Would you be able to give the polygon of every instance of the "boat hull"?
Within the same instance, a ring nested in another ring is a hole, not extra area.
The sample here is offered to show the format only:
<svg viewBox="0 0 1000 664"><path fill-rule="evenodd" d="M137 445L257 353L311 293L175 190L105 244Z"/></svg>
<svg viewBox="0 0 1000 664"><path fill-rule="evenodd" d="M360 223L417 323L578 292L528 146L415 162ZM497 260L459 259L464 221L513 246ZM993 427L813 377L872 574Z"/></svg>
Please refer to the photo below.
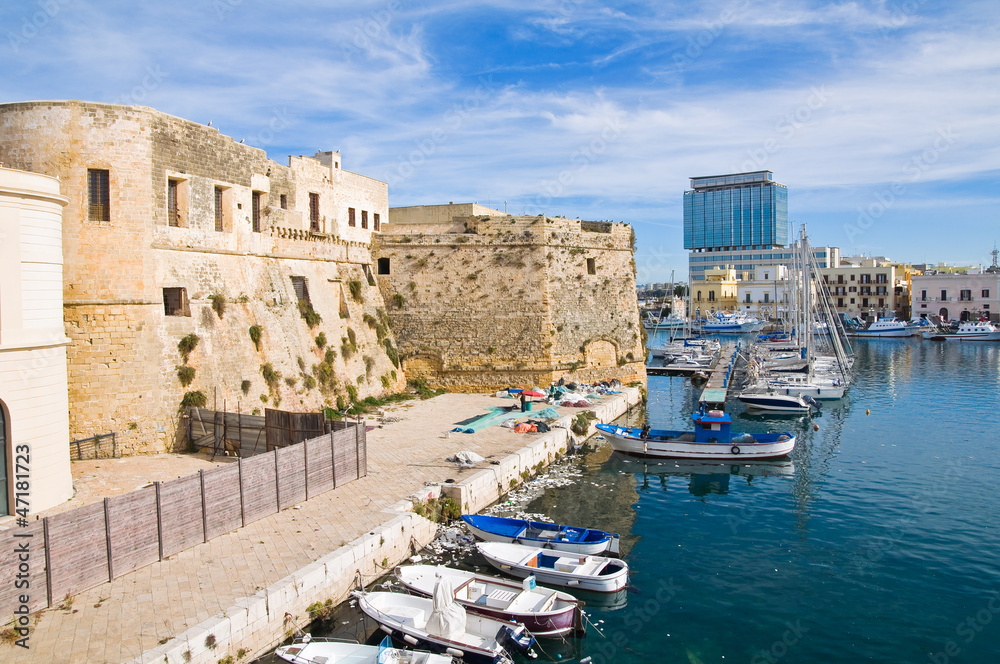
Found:
<svg viewBox="0 0 1000 664"><path fill-rule="evenodd" d="M274 654L280 659L291 664L314 664L321 661L338 662L350 662L354 664L378 664L380 652L385 663L434 664L452 664L452 656L390 648L383 650L378 646L356 644L328 639L307 637L303 640L277 649Z"/></svg>
<svg viewBox="0 0 1000 664"><path fill-rule="evenodd" d="M812 408L809 404L802 403L796 397L792 397L788 395L768 395L764 394L760 395L743 394L736 397L750 408L779 412L796 412L803 413L810 412Z"/></svg>
<svg viewBox="0 0 1000 664"><path fill-rule="evenodd" d="M581 602L567 593L539 586L529 590L514 582L442 566L418 565L397 568L395 574L400 583L413 592L426 596L432 596L437 573L451 578L455 589L455 600L470 612L501 620L523 624L535 637L558 637L574 632L583 635L585 631ZM540 610L526 610L536 607Z"/></svg>
<svg viewBox="0 0 1000 664"><path fill-rule="evenodd" d="M480 515L462 515L463 520L474 536L483 541L522 544L586 555L596 555L610 550L616 554L620 537L616 534L612 535L601 531L522 520L496 518ZM593 533L601 538L591 541L573 541L557 536L564 531L575 533ZM503 532L490 524L518 523L524 528L515 533ZM537 531L551 534L548 536L532 536L526 532L533 528Z"/></svg>
<svg viewBox="0 0 1000 664"><path fill-rule="evenodd" d="M628 583L628 566L621 560L591 556L585 557L605 572L586 575L576 574L570 571L561 571L556 568L529 565L524 563L525 558L540 554L571 562L572 556L559 556L561 552L519 545L495 543L479 543L476 547L487 561L502 572L524 579L530 575L543 585L590 591L600 593L614 593L626 587ZM513 549L524 549L520 554Z"/></svg>
<svg viewBox="0 0 1000 664"><path fill-rule="evenodd" d="M614 450L634 456L658 458L718 460L734 460L779 458L789 455L795 447L796 437L789 434L755 434L756 437L767 441L750 443L736 442L697 442L679 439L687 432L670 432L678 435L654 436L645 439L641 438L639 429L628 429L611 425L598 424L597 428L602 431Z"/></svg>

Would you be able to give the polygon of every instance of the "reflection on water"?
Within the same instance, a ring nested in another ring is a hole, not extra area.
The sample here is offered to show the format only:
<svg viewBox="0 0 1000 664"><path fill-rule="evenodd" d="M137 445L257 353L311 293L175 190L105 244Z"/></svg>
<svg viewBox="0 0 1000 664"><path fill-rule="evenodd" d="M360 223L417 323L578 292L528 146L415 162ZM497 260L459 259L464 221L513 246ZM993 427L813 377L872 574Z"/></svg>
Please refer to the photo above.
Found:
<svg viewBox="0 0 1000 664"><path fill-rule="evenodd" d="M735 478L748 486L761 478L777 476L794 476L795 466L791 459L761 460L750 462L718 462L695 460L671 460L651 461L631 458L615 452L607 464L607 468L616 472L634 474L638 481L638 491L643 492L654 490L668 491L671 476L687 483L687 491L696 496L704 496L708 494L728 494L731 480Z"/></svg>

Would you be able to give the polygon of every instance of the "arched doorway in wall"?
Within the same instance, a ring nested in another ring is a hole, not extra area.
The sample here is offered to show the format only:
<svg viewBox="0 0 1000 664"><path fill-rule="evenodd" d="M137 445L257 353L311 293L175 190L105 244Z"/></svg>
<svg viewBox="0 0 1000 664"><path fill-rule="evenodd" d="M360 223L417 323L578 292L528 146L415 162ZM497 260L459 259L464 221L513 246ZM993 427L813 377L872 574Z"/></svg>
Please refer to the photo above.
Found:
<svg viewBox="0 0 1000 664"><path fill-rule="evenodd" d="M10 514L9 507L9 472L11 456L8 451L8 423L9 419L5 405L0 400L0 515L6 515Z"/></svg>
<svg viewBox="0 0 1000 664"><path fill-rule="evenodd" d="M949 320L948 312L948 308L941 308L939 312L939 316L944 320Z"/></svg>
<svg viewBox="0 0 1000 664"><path fill-rule="evenodd" d="M960 321L965 322L970 320L971 316L970 312L967 310L963 310L960 315Z"/></svg>

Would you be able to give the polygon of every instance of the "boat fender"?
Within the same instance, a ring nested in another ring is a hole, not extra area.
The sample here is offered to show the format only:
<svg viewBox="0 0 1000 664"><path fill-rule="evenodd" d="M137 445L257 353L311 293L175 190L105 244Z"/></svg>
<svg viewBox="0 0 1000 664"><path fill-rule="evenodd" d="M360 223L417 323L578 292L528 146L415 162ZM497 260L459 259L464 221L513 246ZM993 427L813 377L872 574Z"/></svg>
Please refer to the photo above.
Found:
<svg viewBox="0 0 1000 664"><path fill-rule="evenodd" d="M403 640L412 645L418 645L419 641L415 638L407 634L404 634L402 638L403 638Z"/></svg>
<svg viewBox="0 0 1000 664"><path fill-rule="evenodd" d="M739 447L735 445L734 444L731 448L731 453L735 455L740 455L741 451Z"/></svg>
<svg viewBox="0 0 1000 664"><path fill-rule="evenodd" d="M721 417L724 415L724 411L720 410L710 410L707 414L711 417Z"/></svg>
<svg viewBox="0 0 1000 664"><path fill-rule="evenodd" d="M392 630L384 625L380 625L380 629L390 635L392 634Z"/></svg>
<svg viewBox="0 0 1000 664"><path fill-rule="evenodd" d="M453 657L460 658L464 658L464 652L460 650L452 648L446 648L445 652L449 655Z"/></svg>

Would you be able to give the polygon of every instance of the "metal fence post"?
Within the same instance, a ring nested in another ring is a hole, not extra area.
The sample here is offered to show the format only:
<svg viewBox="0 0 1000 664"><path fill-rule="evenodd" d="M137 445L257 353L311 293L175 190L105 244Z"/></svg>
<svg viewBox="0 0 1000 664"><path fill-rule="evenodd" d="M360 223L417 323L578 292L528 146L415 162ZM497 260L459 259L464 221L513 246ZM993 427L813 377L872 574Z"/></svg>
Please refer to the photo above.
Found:
<svg viewBox="0 0 1000 664"><path fill-rule="evenodd" d="M113 566L113 559L111 533L110 514L110 499L106 497L104 500L104 508L107 552L108 564L109 582L113 581L114 577Z"/></svg>
<svg viewBox="0 0 1000 664"><path fill-rule="evenodd" d="M245 518L245 505L243 485L243 478L242 469L243 461L241 456L238 461L239 488L241 508L241 527L245 527L246 523Z"/></svg>
<svg viewBox="0 0 1000 664"><path fill-rule="evenodd" d="M205 489L204 468L199 471L201 502L201 507L203 531L203 542L208 542L207 531L207 508L205 494Z"/></svg>
<svg viewBox="0 0 1000 664"><path fill-rule="evenodd" d="M157 527L158 541L158 546L159 560L162 561L164 556L163 553L164 548L163 543L162 515L161 498L161 484L158 480L154 482L156 505Z"/></svg>
<svg viewBox="0 0 1000 664"><path fill-rule="evenodd" d="M275 481L276 497L276 512L281 512L281 507L280 496L281 496L278 452L278 448L274 448Z"/></svg>
<svg viewBox="0 0 1000 664"><path fill-rule="evenodd" d="M45 561L45 566L47 593L47 607L51 608L53 595L52 586L52 572L50 558L49 517L43 517L43 524L44 545Z"/></svg>

